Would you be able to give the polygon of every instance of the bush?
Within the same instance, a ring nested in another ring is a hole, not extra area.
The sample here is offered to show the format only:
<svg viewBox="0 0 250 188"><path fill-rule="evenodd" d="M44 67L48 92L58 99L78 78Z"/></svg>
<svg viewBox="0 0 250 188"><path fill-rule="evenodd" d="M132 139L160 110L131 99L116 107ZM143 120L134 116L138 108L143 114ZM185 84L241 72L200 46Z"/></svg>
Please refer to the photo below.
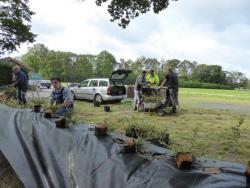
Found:
<svg viewBox="0 0 250 188"><path fill-rule="evenodd" d="M227 85L212 83L205 83L197 81L190 81L180 80L180 84L179 82L180 87L187 88L196 88L213 89L223 89L232 90L235 88L231 85Z"/></svg>
<svg viewBox="0 0 250 188"><path fill-rule="evenodd" d="M16 89L14 87L10 87L12 88L9 88L4 91L4 95L6 95L8 99L9 98L16 98Z"/></svg>
<svg viewBox="0 0 250 188"><path fill-rule="evenodd" d="M146 123L145 121L137 120L134 118L123 118L120 120L115 122L109 119L105 119L104 122L105 124L111 132L116 131L121 129L125 130L125 134L130 137L137 138L141 138L152 143L153 144L163 147L168 147L169 137L168 131L167 129L163 129L157 128L154 126Z"/></svg>

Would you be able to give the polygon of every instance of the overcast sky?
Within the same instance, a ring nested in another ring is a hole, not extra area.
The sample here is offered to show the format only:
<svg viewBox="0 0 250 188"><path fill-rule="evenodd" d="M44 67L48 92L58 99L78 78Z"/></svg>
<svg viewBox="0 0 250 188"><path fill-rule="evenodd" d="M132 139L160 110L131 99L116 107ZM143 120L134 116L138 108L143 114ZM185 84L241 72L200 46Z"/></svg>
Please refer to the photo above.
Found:
<svg viewBox="0 0 250 188"><path fill-rule="evenodd" d="M159 14L148 13L140 16L131 22L127 29L122 29L115 23L109 21L111 17L106 10L106 6L98 7L95 4L95 0L87 0L83 1L75 0L30 0L30 7L36 13L32 19L32 31L39 35L36 39L36 43L42 43L51 50L69 51L80 54L97 54L104 50L111 52L119 62L120 58L126 59L130 59L134 60L138 57L143 56L150 58L165 59L170 59L174 58L182 60L186 59L200 63L221 65L224 70L234 71L240 71L246 74L250 78L250 7L250 0L180 0L176 2L172 1L167 9ZM11 54L14 56L26 53L28 46L32 46L32 44L25 44L20 48L19 53Z"/></svg>

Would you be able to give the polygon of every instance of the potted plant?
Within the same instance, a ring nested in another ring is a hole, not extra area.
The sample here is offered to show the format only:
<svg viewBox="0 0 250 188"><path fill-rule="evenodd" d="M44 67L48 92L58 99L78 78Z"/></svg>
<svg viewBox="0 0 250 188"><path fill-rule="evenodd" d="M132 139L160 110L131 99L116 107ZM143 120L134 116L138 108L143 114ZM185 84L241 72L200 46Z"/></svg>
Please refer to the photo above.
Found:
<svg viewBox="0 0 250 188"><path fill-rule="evenodd" d="M107 127L104 123L100 123L96 125L95 128L95 135L98 136L103 136L107 135Z"/></svg>
<svg viewBox="0 0 250 188"><path fill-rule="evenodd" d="M192 134L191 140L188 146L184 148L180 149L182 150L177 152L175 160L176 160L176 164L179 169L183 169L187 170L192 168L193 160L192 152L193 148L195 145L197 139L198 129L198 125L193 131L193 136Z"/></svg>
<svg viewBox="0 0 250 188"><path fill-rule="evenodd" d="M34 112L40 112L41 110L42 105L40 104L42 103L41 100L38 90L36 90L36 95L38 96L35 96L35 93L32 93L32 99L31 100L33 104L33 108Z"/></svg>
<svg viewBox="0 0 250 188"><path fill-rule="evenodd" d="M134 139L126 139L128 140L124 140L123 143L123 152L126 153L135 153L136 151L136 143Z"/></svg>

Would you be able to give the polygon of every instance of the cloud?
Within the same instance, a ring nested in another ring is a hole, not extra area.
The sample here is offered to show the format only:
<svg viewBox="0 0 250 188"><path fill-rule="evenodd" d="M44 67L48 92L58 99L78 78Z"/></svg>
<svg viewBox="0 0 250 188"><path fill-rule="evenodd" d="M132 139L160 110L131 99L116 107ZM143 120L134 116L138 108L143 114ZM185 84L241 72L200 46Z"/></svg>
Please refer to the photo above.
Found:
<svg viewBox="0 0 250 188"><path fill-rule="evenodd" d="M156 15L151 12L140 16L132 21L127 29L123 29L118 27L117 23L110 22L110 16L107 11L107 3L100 7L96 6L94 0L87 0L83 1L75 0L46 0L40 1L34 0L30 0L31 9L37 13L32 19L32 31L38 34L37 42L45 44L49 49L74 52L84 54L97 54L104 50L111 52L119 61L120 58L129 59L134 59L141 56L162 59L176 58L182 60L186 59L200 63L213 64L217 64L222 65L225 70L238 70L247 74L250 78L250 65L248 62L250 55L249 45L250 41L250 13L248 9L250 6L250 0L244 0L231 1L225 0L180 0L176 2L171 1L170 6L164 11ZM27 52L27 47L32 45L24 44L21 48L19 55Z"/></svg>

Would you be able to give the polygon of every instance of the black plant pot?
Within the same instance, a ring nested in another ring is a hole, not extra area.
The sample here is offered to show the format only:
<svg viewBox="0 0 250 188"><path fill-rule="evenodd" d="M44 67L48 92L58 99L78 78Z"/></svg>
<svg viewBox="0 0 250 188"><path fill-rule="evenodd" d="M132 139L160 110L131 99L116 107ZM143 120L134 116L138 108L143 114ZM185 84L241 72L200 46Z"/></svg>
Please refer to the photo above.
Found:
<svg viewBox="0 0 250 188"><path fill-rule="evenodd" d="M130 140L125 140L123 143L123 152L126 153L135 153L136 151L136 144L134 140L128 139Z"/></svg>
<svg viewBox="0 0 250 188"><path fill-rule="evenodd" d="M95 135L98 136L103 136L107 135L107 126L103 124L98 124L100 125L96 125L95 128Z"/></svg>
<svg viewBox="0 0 250 188"><path fill-rule="evenodd" d="M106 105L104 107L104 111L106 112L110 112L110 106Z"/></svg>
<svg viewBox="0 0 250 188"><path fill-rule="evenodd" d="M191 169L193 163L193 159L192 155L188 152L178 152L176 156L176 163L178 168L181 169L187 170Z"/></svg>
<svg viewBox="0 0 250 188"><path fill-rule="evenodd" d="M34 112L38 112L36 113L40 112L41 108L41 105L39 104L35 105L34 106Z"/></svg>

